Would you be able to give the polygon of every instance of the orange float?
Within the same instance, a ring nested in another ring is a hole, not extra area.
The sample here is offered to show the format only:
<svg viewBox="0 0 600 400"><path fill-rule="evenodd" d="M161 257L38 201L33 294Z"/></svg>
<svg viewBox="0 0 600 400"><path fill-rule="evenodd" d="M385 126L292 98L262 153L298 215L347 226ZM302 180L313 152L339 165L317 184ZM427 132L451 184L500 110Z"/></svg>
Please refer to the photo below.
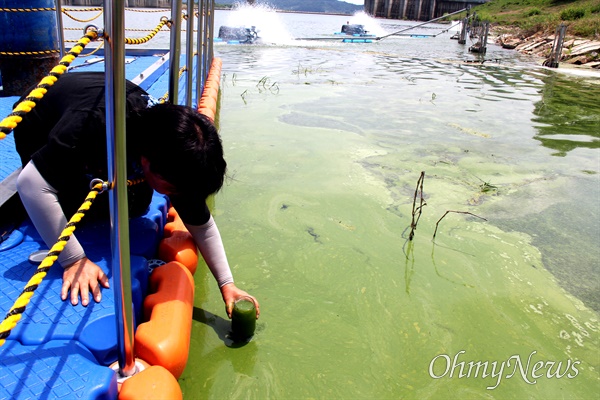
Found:
<svg viewBox="0 0 600 400"><path fill-rule="evenodd" d="M184 265L190 272L193 276L196 270L198 262L198 253L196 244L192 236L187 230L179 216L172 207L168 210L167 218L167 222L164 228L164 237L160 242L158 248L158 258L167 262L176 261Z"/></svg>
<svg viewBox="0 0 600 400"><path fill-rule="evenodd" d="M210 108L202 107L198 109L198 111L207 117L212 121L214 122L215 120L215 112Z"/></svg>
<svg viewBox="0 0 600 400"><path fill-rule="evenodd" d="M207 108L216 109L216 101L215 97L211 96L202 96L200 100L199 107L202 108Z"/></svg>
<svg viewBox="0 0 600 400"><path fill-rule="evenodd" d="M218 83L213 82L208 82L204 89L203 94L200 98L211 98L215 100L215 103L218 97L219 87Z"/></svg>
<svg viewBox="0 0 600 400"><path fill-rule="evenodd" d="M149 290L152 294L148 295L144 301L144 314L147 321L139 325L135 334L135 352L137 357L152 365L159 365L167 369L178 380L187 363L191 334L194 293L194 282L193 277L188 269L180 263L173 261L159 267L154 270L150 277Z"/></svg>
<svg viewBox="0 0 600 400"><path fill-rule="evenodd" d="M175 378L166 368L156 365L147 368L124 381L121 385L118 396L119 400L149 400L160 399L179 400L184 398L179 384Z"/></svg>

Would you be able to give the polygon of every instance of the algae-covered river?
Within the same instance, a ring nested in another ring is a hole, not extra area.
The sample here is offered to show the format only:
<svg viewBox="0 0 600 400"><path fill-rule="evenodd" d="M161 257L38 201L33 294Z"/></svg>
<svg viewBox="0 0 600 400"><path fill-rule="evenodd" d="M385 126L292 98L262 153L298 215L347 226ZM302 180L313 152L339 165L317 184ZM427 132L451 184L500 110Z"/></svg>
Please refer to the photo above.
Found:
<svg viewBox="0 0 600 400"><path fill-rule="evenodd" d="M600 124L600 76L543 69L533 60L490 44L486 56L474 54L441 31L450 25L429 25L416 31L437 37L419 38L393 36L371 43L345 43L329 40L303 40L337 32L345 22L364 23L378 37L396 31L412 23L354 17L272 13L267 10L244 9L232 12L217 11L216 33L220 25L255 24L266 42L251 46L216 44L215 55L223 60L219 124L228 163L228 179L213 208L238 285L260 299L261 313L255 337L245 345L234 344L228 337L230 326L217 287L205 268L196 273L196 301L189 363L180 381L185 399L592 399L600 392L599 308ZM413 241L408 240L412 220L418 219Z"/></svg>

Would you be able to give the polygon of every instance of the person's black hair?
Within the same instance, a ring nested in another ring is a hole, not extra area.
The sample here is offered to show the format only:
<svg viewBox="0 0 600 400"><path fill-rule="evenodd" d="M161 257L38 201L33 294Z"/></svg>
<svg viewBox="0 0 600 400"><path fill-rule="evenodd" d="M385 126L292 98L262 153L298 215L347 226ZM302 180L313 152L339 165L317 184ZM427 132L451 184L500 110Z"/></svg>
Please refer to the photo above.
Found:
<svg viewBox="0 0 600 400"><path fill-rule="evenodd" d="M128 121L127 128L127 135L133 135L136 139L127 143L133 143L138 153L148 159L151 171L159 176L176 187L178 194L206 197L219 191L223 184L226 171L226 163L224 157L221 139L216 128L210 119L192 108L184 106L166 103L155 105L147 109L136 112Z"/></svg>

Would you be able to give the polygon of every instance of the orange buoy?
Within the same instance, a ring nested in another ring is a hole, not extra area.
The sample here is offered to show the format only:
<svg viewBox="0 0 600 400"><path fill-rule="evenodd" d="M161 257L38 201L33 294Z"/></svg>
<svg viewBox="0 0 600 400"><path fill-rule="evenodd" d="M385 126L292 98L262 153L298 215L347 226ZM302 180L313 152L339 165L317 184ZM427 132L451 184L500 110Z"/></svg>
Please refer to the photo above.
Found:
<svg viewBox="0 0 600 400"><path fill-rule="evenodd" d="M212 110L212 109L204 107L202 107L197 110L214 122L215 120L215 111Z"/></svg>
<svg viewBox="0 0 600 400"><path fill-rule="evenodd" d="M214 97L210 96L202 96L200 100L199 107L202 108L208 108L216 110L216 100Z"/></svg>
<svg viewBox="0 0 600 400"><path fill-rule="evenodd" d="M206 116L214 122L217 114L217 107L221 76L222 60L219 58L213 58L205 86L198 107L198 111Z"/></svg>
<svg viewBox="0 0 600 400"><path fill-rule="evenodd" d="M135 348L136 356L152 365L160 365L169 371L176 379L180 377L187 363L191 332L194 295L194 282L192 274L185 266L177 262L170 262L155 269L150 277L149 292L153 293L148 295L144 302L144 314L147 321L139 325L135 334Z"/></svg>
<svg viewBox="0 0 600 400"><path fill-rule="evenodd" d="M219 84L215 82L212 83L208 84L207 84L203 91L203 93L201 97L211 97L215 99L216 102L218 96L219 90Z"/></svg>
<svg viewBox="0 0 600 400"><path fill-rule="evenodd" d="M211 73L205 85L205 88L210 87L216 87L218 90L220 83L220 79L217 77L216 77Z"/></svg>
<svg viewBox="0 0 600 400"><path fill-rule="evenodd" d="M216 102L218 98L219 90L219 85L216 83L210 83L212 84L206 86L203 91L201 98L209 97L213 98Z"/></svg>
<svg viewBox="0 0 600 400"><path fill-rule="evenodd" d="M164 234L166 238L174 231L188 231L184 224L179 215L173 207L170 207L167 212L167 222L164 227Z"/></svg>
<svg viewBox="0 0 600 400"><path fill-rule="evenodd" d="M196 244L192 236L187 230L183 222L173 207L168 210L167 217L168 222L165 224L163 238L160 242L158 248L158 258L166 262L176 261L184 265L190 272L193 276L196 270L199 258Z"/></svg>
<svg viewBox="0 0 600 400"><path fill-rule="evenodd" d="M165 368L158 365L149 367L127 379L121 384L118 396L118 400L149 400L160 399L179 400L184 398L179 384L173 375Z"/></svg>
<svg viewBox="0 0 600 400"><path fill-rule="evenodd" d="M169 237L165 237L159 244L158 251L158 258L167 262L175 261L180 263L186 267L192 275L195 274L199 258L196 244L191 234L187 231L173 231Z"/></svg>

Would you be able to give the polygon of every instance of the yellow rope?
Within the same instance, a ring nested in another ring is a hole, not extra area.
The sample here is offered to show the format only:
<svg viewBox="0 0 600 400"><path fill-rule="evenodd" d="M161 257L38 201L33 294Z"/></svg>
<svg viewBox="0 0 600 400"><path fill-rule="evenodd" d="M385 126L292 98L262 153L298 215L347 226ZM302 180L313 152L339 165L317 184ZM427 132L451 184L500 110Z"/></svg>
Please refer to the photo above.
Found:
<svg viewBox="0 0 600 400"><path fill-rule="evenodd" d="M148 30L149 29L135 28L129 28L125 27L125 31L130 31L147 32ZM69 27L65 27L64 30L67 31L71 30L72 31L81 31L81 28ZM164 32L168 32L170 30L166 29L161 30Z"/></svg>
<svg viewBox="0 0 600 400"><path fill-rule="evenodd" d="M83 204L66 225L59 237L57 242L53 245L48 254L41 263L34 274L28 282L0 325L0 347L5 343L6 339L19 321L35 291L41 283L43 279L62 251L63 251L76 228L77 223L81 221L95 199L98 193L102 191L103 185L98 183L88 194Z"/></svg>
<svg viewBox="0 0 600 400"><path fill-rule="evenodd" d="M49 11L54 11L57 9L53 8L29 8L31 9L23 8L0 8L0 11L7 12L30 12Z"/></svg>
<svg viewBox="0 0 600 400"><path fill-rule="evenodd" d="M76 18L64 10L62 10L63 14L64 14L73 20L78 22L82 22L83 23L92 21L96 19L103 14L103 10L101 8L101 11L95 16L89 19L85 20L80 19Z"/></svg>
<svg viewBox="0 0 600 400"><path fill-rule="evenodd" d="M97 30L89 30L72 49L60 60L59 64L54 67L47 76L43 78L40 82L27 96L24 100L19 103L7 117L0 122L0 139L4 139L22 120L23 116L34 108L39 100L46 94L49 87L53 86L60 76L66 72L68 67L81 52L90 41L95 40L98 36Z"/></svg>
<svg viewBox="0 0 600 400"><path fill-rule="evenodd" d="M103 47L104 43L105 42L100 42L99 46L95 48L95 49L90 52L83 55L80 55L80 57L88 57L94 55L96 53Z"/></svg>
<svg viewBox="0 0 600 400"><path fill-rule="evenodd" d="M75 231L77 224L81 221L92 205L98 194L103 192L105 188L110 188L110 184L106 182L99 182L91 189L83 203L66 225L56 242L49 251L46 257L42 261L5 317L5 318L0 324L0 347L5 343L6 339L19 321L35 291L41 283L49 270L68 243L68 241ZM130 186L143 182L144 178L140 178L133 180L127 180L127 185Z"/></svg>
<svg viewBox="0 0 600 400"><path fill-rule="evenodd" d="M103 191L103 184L98 183L88 194L83 204L66 225L59 237L24 288L22 292L13 305L0 325L0 348L5 342L8 337L21 318L35 291L39 286L49 270L65 247L76 229L76 225L81 221L99 193ZM48 76L44 77L25 99L18 104L10 115L0 122L0 139L2 139L9 133L22 121L22 117L36 106L36 102L46 94L49 87L53 86L60 76L66 72L68 67L81 52L89 42L96 39L98 34L93 30L89 30L80 40L61 60L51 71ZM126 43L133 44L143 43L155 36L162 27L169 21L164 17L152 33L141 39L134 39L130 43L126 38ZM55 11L51 8L37 9L8 9L0 8L0 11L14 12ZM133 181L127 180L128 185L140 183L143 179ZM31 52L32 55L38 52Z"/></svg>
<svg viewBox="0 0 600 400"><path fill-rule="evenodd" d="M62 8L63 11L76 12L96 11L101 11L104 9L101 7L94 7L90 8L79 9L67 8Z"/></svg>
<svg viewBox="0 0 600 400"><path fill-rule="evenodd" d="M130 8L125 8L125 10L134 12L149 13L169 12L172 10L166 9L143 9L145 10Z"/></svg>
<svg viewBox="0 0 600 400"><path fill-rule="evenodd" d="M157 101L162 104L167 102L169 98L169 92L167 91L164 95L160 97ZM180 79L185 71L187 71L187 66L183 66L182 68L181 66L178 74L178 78ZM196 55L196 53L193 54Z"/></svg>
<svg viewBox="0 0 600 400"><path fill-rule="evenodd" d="M126 44L140 44L145 43L152 39L162 28L162 27L166 25L170 27L170 22L167 17L162 17L160 22L149 34L144 37L140 38L126 38L125 41Z"/></svg>
<svg viewBox="0 0 600 400"><path fill-rule="evenodd" d="M171 21L166 17L162 17L160 23L147 35L141 38L125 38L125 43L131 45L137 45L146 43L156 36L160 31L166 32L169 30L161 30L165 25L170 29ZM59 53L61 50L46 50L44 51L11 52L0 51L0 55L5 56L21 56L42 55ZM144 29L125 29L131 31L148 31ZM79 28L65 28L65 30L79 30ZM69 40L65 40L65 42L77 42L74 40ZM0 139L4 138L1 135L2 130L0 128ZM78 21L81 22L88 22L93 19L86 21ZM94 53L84 55L88 56ZM97 52L98 48L94 51ZM181 31L185 33L185 30Z"/></svg>
<svg viewBox="0 0 600 400"><path fill-rule="evenodd" d="M43 55L59 53L61 51L57 50L44 50L42 51L35 51L15 52L10 52L0 51L0 55L7 56L22 56L27 55L25 56L36 55Z"/></svg>
<svg viewBox="0 0 600 400"><path fill-rule="evenodd" d="M27 12L50 11L56 11L56 8L0 8L0 11L9 12ZM69 8L63 8L62 11L76 12L97 11L101 11L104 9L101 7L96 7L92 8L77 9ZM129 8L124 9L128 11L139 12L151 13L162 12L167 12L171 10L166 9L141 10Z"/></svg>

